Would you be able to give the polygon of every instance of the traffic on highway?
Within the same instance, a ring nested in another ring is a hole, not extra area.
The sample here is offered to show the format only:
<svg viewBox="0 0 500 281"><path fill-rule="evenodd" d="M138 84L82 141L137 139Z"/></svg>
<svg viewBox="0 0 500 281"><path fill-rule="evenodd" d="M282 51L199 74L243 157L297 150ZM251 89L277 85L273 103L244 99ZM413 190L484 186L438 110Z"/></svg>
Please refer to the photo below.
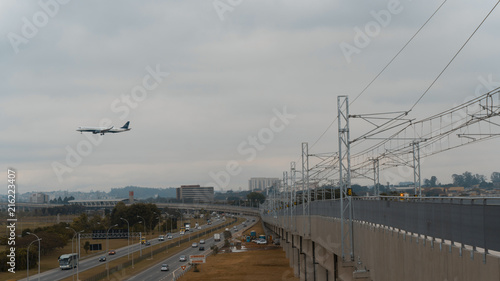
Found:
<svg viewBox="0 0 500 281"><path fill-rule="evenodd" d="M178 237L187 236L192 241L187 248L180 253L166 259L155 261L155 265L144 271L128 279L129 280L166 280L165 277L169 278L168 280L172 280L174 274L180 274L181 266L189 264L189 255L202 255L211 251L209 246L214 245L222 246L222 241L215 244L213 237L204 239L204 243L200 243L199 233L204 229L212 227L224 223L223 219L214 221L212 225L202 224L196 229L191 229L190 233L182 235L178 232L167 235L167 239L160 239L159 237L149 240L151 246L147 246L137 243L117 249L110 250L110 253L103 253L97 256L80 260L78 268L79 273L92 269L120 258L125 257L130 253L142 251L142 255L149 255L153 256L152 251L152 246L163 243L179 243L172 240ZM44 281L50 281L61 280L72 276L76 277L77 271L77 267L70 270L63 270L57 268L30 276L30 279ZM186 256L186 261L179 261L182 255ZM241 229L243 225L238 225L236 229ZM223 230L214 233L222 234ZM167 265L168 270L162 266ZM193 243L196 243L196 247L193 247ZM27 280L26 278L20 280Z"/></svg>

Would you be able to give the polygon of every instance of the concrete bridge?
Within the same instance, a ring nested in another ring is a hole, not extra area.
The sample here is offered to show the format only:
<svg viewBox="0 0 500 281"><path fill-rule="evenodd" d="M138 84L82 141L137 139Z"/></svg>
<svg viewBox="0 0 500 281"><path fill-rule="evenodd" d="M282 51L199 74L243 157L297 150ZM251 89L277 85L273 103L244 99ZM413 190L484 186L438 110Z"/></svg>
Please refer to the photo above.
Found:
<svg viewBox="0 0 500 281"><path fill-rule="evenodd" d="M281 244L296 275L302 280L379 280L384 281L457 280L500 280L500 232L500 198L453 198L411 199L371 197L352 200L353 210L353 218L352 225L345 221L344 230L351 225L353 241L351 250L342 256L342 243L340 211L340 200L313 201L309 205L305 214L301 205L289 208L282 204L267 204L261 207L262 219L281 239Z"/></svg>
<svg viewBox="0 0 500 281"><path fill-rule="evenodd" d="M237 214L250 215L257 216L261 215L259 209L250 207L244 207L229 205L212 204L194 203L154 203L160 208L165 208L165 207L178 209L185 210L200 210L202 209L210 211L214 211L230 213Z"/></svg>

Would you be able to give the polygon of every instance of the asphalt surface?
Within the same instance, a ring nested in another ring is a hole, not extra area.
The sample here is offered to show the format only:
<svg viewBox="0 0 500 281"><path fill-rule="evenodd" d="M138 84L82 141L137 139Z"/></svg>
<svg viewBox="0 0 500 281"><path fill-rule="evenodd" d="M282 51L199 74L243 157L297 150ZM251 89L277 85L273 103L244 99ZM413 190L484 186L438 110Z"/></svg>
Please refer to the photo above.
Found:
<svg viewBox="0 0 500 281"><path fill-rule="evenodd" d="M114 260L128 255L128 248L130 248L130 253L140 251L140 247L142 246L142 255L150 255L151 251L151 246L145 246L135 243L135 244L116 249L116 255L109 255L106 253L94 257L81 260L79 266L79 273L104 264L106 262L99 262L99 256L106 256L108 263ZM30 280L53 281L64 279L74 275L76 281L77 269L69 270L62 270L57 268L51 270L40 273L41 274L30 275ZM195 234L206 228L215 226L224 222L221 220L212 221L212 225L202 225L200 230L192 231L191 238L199 244L199 239L196 238ZM165 241L158 241L158 237L154 239L150 240L152 246L153 245L164 243L168 243L172 239L165 239ZM174 239L181 235L177 232L172 234ZM162 263L166 263L162 260L157 268L159 272ZM205 249L210 250L210 244L205 244ZM200 254L198 248L194 249L189 249L187 250L198 251L195 253ZM172 262L172 268L165 273L170 273L174 270ZM28 279L26 278L18 280L26 281ZM154 280L156 279L141 279L143 280ZM165 262L167 263L171 266L170 262ZM142 280L140 279L133 279L136 280Z"/></svg>
<svg viewBox="0 0 500 281"><path fill-rule="evenodd" d="M161 260L148 269L145 270L140 273L125 280L130 281L141 281L145 280L152 281L167 281L174 280L174 275L178 277L182 273L183 269L180 267L184 265L188 267L189 261L189 255L202 255L211 252L210 246L216 245L220 248L224 243L223 234L224 230L215 233L220 233L221 237L221 242L215 242L213 236L205 240L205 244L200 244L206 248L203 252L199 250L200 242L200 238L192 241L198 243L198 247L195 248L191 247L184 250L169 258ZM243 224L236 225L236 230L231 226L231 232L234 233L243 229ZM161 264L168 264L169 268L169 271L161 271ZM179 261L179 257L184 254L187 258L187 261Z"/></svg>

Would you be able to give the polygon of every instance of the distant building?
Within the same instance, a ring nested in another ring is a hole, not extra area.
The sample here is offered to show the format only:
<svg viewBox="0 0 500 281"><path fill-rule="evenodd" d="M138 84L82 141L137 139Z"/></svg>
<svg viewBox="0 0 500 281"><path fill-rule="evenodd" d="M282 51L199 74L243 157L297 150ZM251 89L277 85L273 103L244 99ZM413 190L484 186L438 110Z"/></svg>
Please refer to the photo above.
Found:
<svg viewBox="0 0 500 281"><path fill-rule="evenodd" d="M253 191L258 190L264 190L269 187L274 186L274 187L278 187L280 183L280 179L278 178L251 178L249 181L249 190L253 192Z"/></svg>
<svg viewBox="0 0 500 281"><path fill-rule="evenodd" d="M43 193L32 193L30 196L30 203L41 204L48 203L49 201L49 196Z"/></svg>
<svg viewBox="0 0 500 281"><path fill-rule="evenodd" d="M182 185L181 187L176 189L176 196L177 200L183 200L195 202L214 202L214 187L202 187L199 185Z"/></svg>
<svg viewBox="0 0 500 281"><path fill-rule="evenodd" d="M126 198L124 199L100 199L80 200L71 200L67 202L71 205L80 205L85 207L106 208L113 208L118 202L122 202L126 204L132 204L133 204L133 200L132 203L131 203L130 199Z"/></svg>

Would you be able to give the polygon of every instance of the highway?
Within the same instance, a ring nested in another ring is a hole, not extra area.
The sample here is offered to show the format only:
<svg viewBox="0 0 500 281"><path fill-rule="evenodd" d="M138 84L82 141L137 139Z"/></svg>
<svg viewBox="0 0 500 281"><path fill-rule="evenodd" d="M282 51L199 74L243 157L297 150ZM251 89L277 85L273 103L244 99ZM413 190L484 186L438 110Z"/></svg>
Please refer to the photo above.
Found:
<svg viewBox="0 0 500 281"><path fill-rule="evenodd" d="M183 270L181 268L182 265L189 265L189 255L200 255L210 253L211 251L209 246L216 245L220 248L224 243L223 234L224 230L219 231L221 238L221 242L215 242L213 236L205 240L205 244L200 244L205 247L204 251L199 251L199 239L192 241L198 243L198 247L194 248L190 247L175 255L166 259L159 261L156 264L140 273L125 280L128 281L141 281L145 280L152 281L168 281L173 280L174 276L179 276ZM243 223L236 226L237 230L235 231L232 227L230 232L234 233L243 229ZM167 263L169 267L169 271L161 271L160 269L162 264ZM183 262L179 261L179 257L184 254L188 260Z"/></svg>
<svg viewBox="0 0 500 281"><path fill-rule="evenodd" d="M93 257L84 259L80 261L79 268L80 273L95 267L104 265L106 262L99 262L99 256L106 256L109 262L122 257L126 257L128 253L128 249L130 246L130 253L140 251L140 247L142 246L142 255L150 255L151 247L153 245L164 243L168 243L172 240L168 239L164 241L160 241L156 238L148 241L151 241L151 246L144 246L137 243L117 249L115 255L109 255L104 252L100 255ZM63 270L56 268L40 273L41 274L30 275L30 280L51 281L59 280L70 277L74 274L76 279L77 272L76 268L73 270ZM225 222L222 220L216 220L210 225L201 225L202 230L197 230L191 231L190 237L193 239L198 239L196 235L198 233L205 229ZM172 234L173 238L177 238L181 235L177 232ZM25 278L19 280L27 281L27 279ZM147 278L142 280L148 280Z"/></svg>

